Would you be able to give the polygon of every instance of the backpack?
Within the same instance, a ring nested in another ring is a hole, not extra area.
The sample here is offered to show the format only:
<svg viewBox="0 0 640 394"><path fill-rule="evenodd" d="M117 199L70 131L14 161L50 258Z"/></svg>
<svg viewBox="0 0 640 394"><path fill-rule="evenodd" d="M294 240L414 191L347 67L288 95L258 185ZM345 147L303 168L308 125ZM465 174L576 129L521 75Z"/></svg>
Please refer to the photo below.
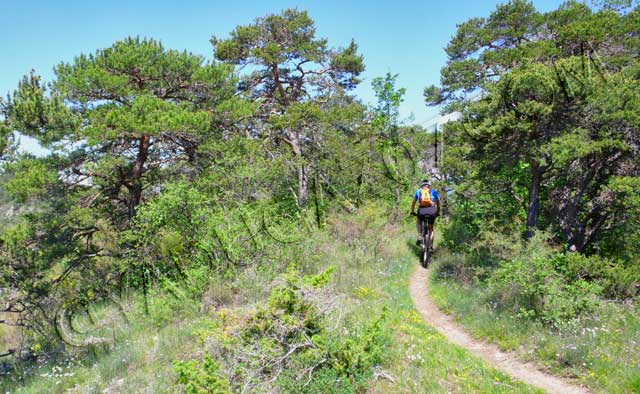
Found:
<svg viewBox="0 0 640 394"><path fill-rule="evenodd" d="M420 189L420 207L430 207L434 204L433 203L431 199L431 189L427 187L425 187Z"/></svg>

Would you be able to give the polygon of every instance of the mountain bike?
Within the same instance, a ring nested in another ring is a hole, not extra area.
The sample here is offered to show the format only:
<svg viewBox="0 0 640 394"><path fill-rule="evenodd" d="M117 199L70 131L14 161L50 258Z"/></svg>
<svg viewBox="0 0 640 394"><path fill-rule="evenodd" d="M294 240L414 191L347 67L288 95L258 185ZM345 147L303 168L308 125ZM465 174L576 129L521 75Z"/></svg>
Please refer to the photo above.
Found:
<svg viewBox="0 0 640 394"><path fill-rule="evenodd" d="M422 241L420 247L420 260L422 267L427 268L430 262L432 253L428 245L429 240L430 236L430 232L428 224L428 220L422 220ZM414 212L413 216L418 216Z"/></svg>

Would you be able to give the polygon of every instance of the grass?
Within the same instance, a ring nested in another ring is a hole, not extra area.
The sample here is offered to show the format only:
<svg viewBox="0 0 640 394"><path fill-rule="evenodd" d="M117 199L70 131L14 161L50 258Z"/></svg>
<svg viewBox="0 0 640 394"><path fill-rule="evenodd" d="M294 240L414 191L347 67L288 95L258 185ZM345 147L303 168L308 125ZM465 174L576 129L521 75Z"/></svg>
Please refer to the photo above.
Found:
<svg viewBox="0 0 640 394"><path fill-rule="evenodd" d="M175 379L171 361L183 354L196 354L192 333L202 320L192 311L174 311L172 323L159 327L154 315L145 316L138 309L129 314L130 324L122 328L122 333L111 346L92 346L58 359L30 365L31 371L24 382L16 382L8 378L3 379L1 388L4 392L19 393L87 393L100 392L119 393L132 392L167 393L174 392L171 388ZM129 306L139 306L141 302L136 302ZM160 296L155 301L160 302Z"/></svg>
<svg viewBox="0 0 640 394"><path fill-rule="evenodd" d="M393 378L394 382L384 378L372 378L368 393L534 393L541 392L487 366L464 349L451 344L441 335L423 321L413 305L408 290L409 278L419 261L411 245L415 242L413 231L414 226L406 223L402 227L385 225L386 217L378 215L377 219L371 219L378 213L365 210L361 215L344 219L331 225L332 238L323 243L332 247L331 262L337 265L336 280L336 290L350 295L357 306L353 312L355 319L365 320L370 316L377 314L386 306L388 311L388 329L393 333L387 361L382 367Z"/></svg>
<svg viewBox="0 0 640 394"><path fill-rule="evenodd" d="M381 382L375 386L373 392L384 393L390 392L399 393L413 392L446 393L456 392L463 393L528 393L541 392L514 380L500 372L488 367L464 349L451 344L440 334L425 324L413 306L407 288L408 278L417 263L417 259L412 255L396 261L397 264L385 290L391 304L397 306L391 313L391 323L396 333L391 371L398 379L398 384L390 386Z"/></svg>
<svg viewBox="0 0 640 394"><path fill-rule="evenodd" d="M640 306L636 303L626 303L602 302L595 312L554 326L527 319L518 318L512 313L496 310L487 300L487 288L480 282L461 284L452 279L442 267L456 264L456 260L464 257L445 254L435 265L429 288L431 296L440 308L455 315L457 320L474 336L498 344L499 348L518 352L523 359L536 361L556 374L577 379L595 392L612 393L640 393Z"/></svg>
<svg viewBox="0 0 640 394"><path fill-rule="evenodd" d="M172 363L177 360L202 360L212 330L222 330L223 324L211 324L229 318L242 324L243 315L257 302L262 302L275 277L291 263L295 263L303 273L316 273L330 266L336 267L330 283L331 292L342 299L341 307L327 321L338 330L362 326L384 313L387 317L384 329L390 340L382 365L377 366L368 379L368 393L533 393L540 392L488 367L466 351L447 342L445 338L424 323L414 308L407 288L409 276L418 263L410 245L413 241L413 225L391 226L377 207L364 207L358 215L332 216L326 230L317 232L300 244L285 249L271 262L248 268L232 278L214 278L200 300L178 300L162 293L151 298L149 315L142 314L142 302L138 299L129 299L130 323L121 331L114 345L84 349L63 359L33 365L34 370L24 382L14 382L6 378L1 382L3 391L14 393L167 393L182 392L183 388L176 383L177 376ZM329 379L327 384L312 392L335 392ZM223 331L213 336L225 337Z"/></svg>

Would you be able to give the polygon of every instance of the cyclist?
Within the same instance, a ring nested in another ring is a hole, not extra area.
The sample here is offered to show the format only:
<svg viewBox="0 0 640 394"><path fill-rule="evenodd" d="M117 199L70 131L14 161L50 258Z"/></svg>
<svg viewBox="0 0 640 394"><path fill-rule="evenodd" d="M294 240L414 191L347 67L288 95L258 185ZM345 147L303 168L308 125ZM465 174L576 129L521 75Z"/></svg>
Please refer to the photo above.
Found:
<svg viewBox="0 0 640 394"><path fill-rule="evenodd" d="M428 242L428 246L432 252L433 251L434 229L435 218L440 214L440 204L439 195L437 191L431 187L431 183L428 179L424 179L421 183L421 188L415 192L411 207L411 216L416 214L415 208L418 204L417 219L417 225L418 237L417 244L420 245L422 241L423 220L427 220L430 236Z"/></svg>

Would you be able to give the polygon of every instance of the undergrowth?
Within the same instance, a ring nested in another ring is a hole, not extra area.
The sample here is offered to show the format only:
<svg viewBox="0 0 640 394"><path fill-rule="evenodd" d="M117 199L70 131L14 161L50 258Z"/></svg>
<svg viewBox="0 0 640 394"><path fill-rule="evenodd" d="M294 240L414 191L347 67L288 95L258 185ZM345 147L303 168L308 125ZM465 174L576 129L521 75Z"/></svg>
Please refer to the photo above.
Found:
<svg viewBox="0 0 640 394"><path fill-rule="evenodd" d="M143 299L136 293L126 300L129 321L112 344L83 350L61 359L33 363L34 369L19 381L3 378L3 390L14 393L83 393L94 392L117 393L217 393L240 392L325 393L420 393L427 392L528 393L536 391L488 367L462 349L452 344L424 323L413 306L407 288L408 277L417 265L412 243L413 226L405 223L411 231L405 232L402 226L388 224L390 215L379 207L371 205L362 208L357 215L334 215L328 218L326 230L317 230L301 242L291 244L257 264L235 272L210 277L206 290L197 292L183 291L167 285L148 297L146 314Z"/></svg>
<svg viewBox="0 0 640 394"><path fill-rule="evenodd" d="M471 263L465 255L443 252L435 265L429 289L432 297L441 309L453 314L474 336L497 343L504 350L516 351L525 359L534 360L558 374L577 379L599 393L623 393L640 392L640 310L637 302L608 301L598 296L601 290L598 285L578 279L573 283L562 280L559 274L553 269L554 259L567 259L566 255L551 254L539 245L528 248L528 258L517 257L484 277L469 275Z"/></svg>

